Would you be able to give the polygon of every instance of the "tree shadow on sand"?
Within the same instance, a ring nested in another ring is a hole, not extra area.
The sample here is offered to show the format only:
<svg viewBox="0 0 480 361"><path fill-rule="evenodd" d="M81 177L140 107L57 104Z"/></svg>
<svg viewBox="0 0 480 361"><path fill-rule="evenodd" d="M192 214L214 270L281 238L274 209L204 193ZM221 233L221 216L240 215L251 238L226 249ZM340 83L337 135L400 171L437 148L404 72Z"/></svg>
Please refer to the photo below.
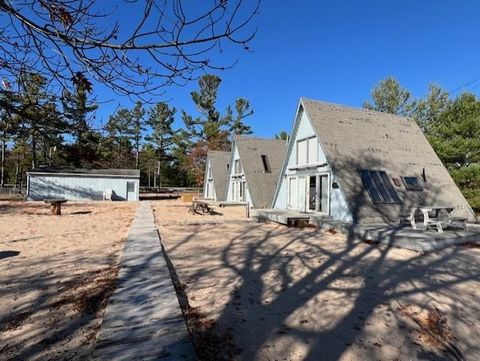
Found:
<svg viewBox="0 0 480 361"><path fill-rule="evenodd" d="M460 359L462 352L471 359L480 358L480 347L476 341L480 336L477 301L480 272L478 265L480 254L470 254L465 247L454 247L430 254L421 254L393 248L387 245L368 245L358 240L352 226L340 240L330 242L322 231L315 229L293 229L281 226L246 224L241 232L230 238L221 253L222 267L231 271L234 276L223 282L235 284L229 300L212 326L233 333L236 345L244 350L232 358L244 360L267 359L335 360L344 359L399 359L439 360ZM193 266L200 269L195 275L196 280L214 278L218 267L207 267L200 258ZM356 219L367 199L363 188L359 185L356 198L350 210ZM434 310L439 312L437 319L446 329L434 331ZM383 215L386 224L392 221L387 206ZM426 310L426 330L419 316ZM211 359L230 359L220 352ZM174 263L183 262L182 257L172 257ZM195 237L192 232L188 241L194 243ZM395 237L396 231L390 231L388 237Z"/></svg>

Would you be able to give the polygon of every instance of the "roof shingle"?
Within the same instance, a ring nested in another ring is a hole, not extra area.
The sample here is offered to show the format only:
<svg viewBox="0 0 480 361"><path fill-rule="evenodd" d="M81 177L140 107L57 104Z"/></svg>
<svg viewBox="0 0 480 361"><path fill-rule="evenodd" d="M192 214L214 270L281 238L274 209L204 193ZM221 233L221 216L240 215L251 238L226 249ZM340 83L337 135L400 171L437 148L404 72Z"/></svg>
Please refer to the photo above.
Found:
<svg viewBox="0 0 480 361"><path fill-rule="evenodd" d="M286 143L284 140L259 138L236 135L235 140L242 164L254 208L270 208L273 199L277 183L282 166L286 150ZM265 171L262 159L262 155L267 156L271 172Z"/></svg>

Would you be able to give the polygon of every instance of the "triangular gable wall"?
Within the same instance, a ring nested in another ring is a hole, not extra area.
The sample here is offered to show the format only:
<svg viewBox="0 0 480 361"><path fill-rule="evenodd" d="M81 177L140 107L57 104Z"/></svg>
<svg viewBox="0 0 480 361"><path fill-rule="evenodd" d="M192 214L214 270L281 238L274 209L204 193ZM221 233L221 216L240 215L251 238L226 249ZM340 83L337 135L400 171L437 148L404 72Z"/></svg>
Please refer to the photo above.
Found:
<svg viewBox="0 0 480 361"><path fill-rule="evenodd" d="M213 175L213 171L211 168L211 163L210 158L211 157L207 156L204 179L204 198L214 199L216 202L217 198L215 187L215 181ZM213 194L208 194L209 188L210 186L210 189Z"/></svg>
<svg viewBox="0 0 480 361"><path fill-rule="evenodd" d="M297 111L285 159L279 179L272 207L276 209L293 209L289 206L288 198L289 196L288 183L290 177L302 178L319 174L329 173L329 179L330 197L329 204L329 215L335 219L347 222L351 222L352 218L343 193L340 187L333 189L331 184L335 183L338 184L338 180L327 161L321 142L313 127L300 101ZM321 166L314 166L310 168L296 169L297 155L297 141L302 139L316 137L317 141L317 161L314 163ZM293 210L306 211L306 205L301 209L298 208ZM306 199L300 199L300 203L305 204Z"/></svg>
<svg viewBox="0 0 480 361"><path fill-rule="evenodd" d="M229 202L236 202L239 200L234 200L233 182L244 181L245 183L245 201L252 206L253 204L249 189L247 180L245 176L245 172L243 170L239 178L235 173L235 160L239 160L242 164L242 171L243 169L243 163L241 162L241 158L238 149L237 144L235 138L232 143L231 157L230 160L229 173L227 178L227 182L226 201Z"/></svg>

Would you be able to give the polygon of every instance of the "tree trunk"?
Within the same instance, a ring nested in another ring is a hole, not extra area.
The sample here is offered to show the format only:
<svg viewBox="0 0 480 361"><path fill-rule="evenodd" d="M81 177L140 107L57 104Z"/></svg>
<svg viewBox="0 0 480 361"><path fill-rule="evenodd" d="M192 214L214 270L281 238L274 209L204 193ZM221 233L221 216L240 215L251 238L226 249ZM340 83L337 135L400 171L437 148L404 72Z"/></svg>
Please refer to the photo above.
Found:
<svg viewBox="0 0 480 361"><path fill-rule="evenodd" d="M32 169L35 169L37 165L37 161L36 146L36 140L34 135L32 135Z"/></svg>
<svg viewBox="0 0 480 361"><path fill-rule="evenodd" d="M135 169L138 169L139 167L139 147L140 147L139 143L136 144L136 148L135 165Z"/></svg>
<svg viewBox="0 0 480 361"><path fill-rule="evenodd" d="M15 187L19 186L20 190L21 189L21 185L19 184L19 180L20 162L20 155L21 154L17 153L16 161L15 174Z"/></svg>
<svg viewBox="0 0 480 361"><path fill-rule="evenodd" d="M1 166L0 183L0 187L3 188L4 186L5 168L5 146L6 148L5 139L5 134L3 134L1 150Z"/></svg>

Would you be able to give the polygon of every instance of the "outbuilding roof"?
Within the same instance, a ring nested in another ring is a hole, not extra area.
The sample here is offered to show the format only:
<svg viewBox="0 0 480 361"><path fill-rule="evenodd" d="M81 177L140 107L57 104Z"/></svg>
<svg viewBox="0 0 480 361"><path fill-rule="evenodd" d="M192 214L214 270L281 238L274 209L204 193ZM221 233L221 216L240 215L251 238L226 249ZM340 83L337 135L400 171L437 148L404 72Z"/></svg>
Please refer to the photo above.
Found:
<svg viewBox="0 0 480 361"><path fill-rule="evenodd" d="M27 173L32 174L43 174L41 173L49 174L80 175L84 174L84 175L107 176L117 176L136 177L140 177L140 170L136 169L91 169L77 168L59 167L41 166Z"/></svg>
<svg viewBox="0 0 480 361"><path fill-rule="evenodd" d="M436 205L455 206L457 213L474 220L475 216L463 195L431 146L417 123L412 119L385 113L333 104L301 97L300 110L304 109L320 141L321 146L343 192L353 217L358 222L372 223L398 220L400 214L408 213L412 206L427 205ZM386 171L389 177L399 179L403 176L415 176L421 179L425 176L425 181L422 180L423 191L407 191L404 186L394 186L402 201L400 204L379 204L373 203L363 184L359 173L362 169Z"/></svg>
<svg viewBox="0 0 480 361"><path fill-rule="evenodd" d="M230 152L226 151L217 151L209 150L207 154L208 159L212 170L212 176L214 180L215 193L218 201L224 201L226 198L226 192L228 172L228 167L230 160Z"/></svg>
<svg viewBox="0 0 480 361"><path fill-rule="evenodd" d="M237 135L235 138L235 143L237 147L253 204L253 208L265 208L270 207L275 193L276 186L283 162L286 150L286 143L284 140L272 139L268 139ZM262 156L266 156L269 168L266 172Z"/></svg>

